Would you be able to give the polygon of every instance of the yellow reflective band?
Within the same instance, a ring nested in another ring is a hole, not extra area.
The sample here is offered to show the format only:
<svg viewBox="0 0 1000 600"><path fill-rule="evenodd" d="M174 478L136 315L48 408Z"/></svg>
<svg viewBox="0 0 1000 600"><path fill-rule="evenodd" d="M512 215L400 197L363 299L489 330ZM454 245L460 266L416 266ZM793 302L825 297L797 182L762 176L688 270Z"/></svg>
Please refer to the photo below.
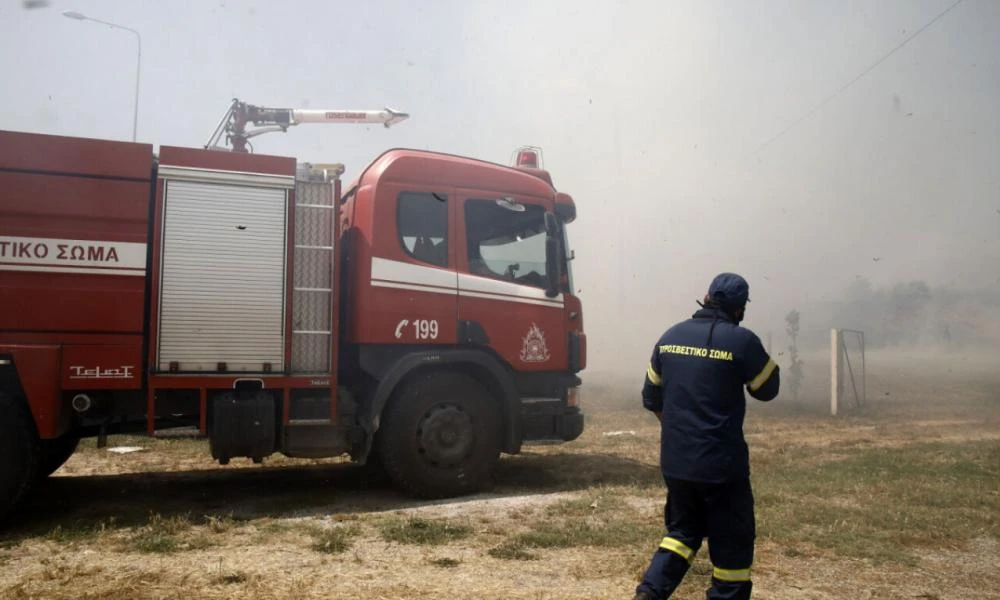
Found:
<svg viewBox="0 0 1000 600"><path fill-rule="evenodd" d="M713 577L718 580L732 582L746 582L751 580L751 568L741 569L725 569L714 567L713 572Z"/></svg>
<svg viewBox="0 0 1000 600"><path fill-rule="evenodd" d="M647 377L652 384L656 386L662 386L662 380L660 376L656 372L650 364L647 368Z"/></svg>
<svg viewBox="0 0 1000 600"><path fill-rule="evenodd" d="M683 543L670 537L664 537L661 542L660 548L674 552L689 562L694 558L695 551Z"/></svg>
<svg viewBox="0 0 1000 600"><path fill-rule="evenodd" d="M773 360L769 359L767 363L761 371L748 385L749 389L752 391L757 391L769 378L777 366Z"/></svg>
<svg viewBox="0 0 1000 600"><path fill-rule="evenodd" d="M660 354L666 353L720 360L733 361L733 355L731 351L681 345L661 345L657 347Z"/></svg>

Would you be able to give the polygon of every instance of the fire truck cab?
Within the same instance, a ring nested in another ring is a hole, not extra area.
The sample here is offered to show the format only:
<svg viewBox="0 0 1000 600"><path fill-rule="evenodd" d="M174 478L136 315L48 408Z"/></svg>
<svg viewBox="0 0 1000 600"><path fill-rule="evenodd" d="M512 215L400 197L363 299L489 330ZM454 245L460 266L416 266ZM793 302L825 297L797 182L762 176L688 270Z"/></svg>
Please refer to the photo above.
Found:
<svg viewBox="0 0 1000 600"><path fill-rule="evenodd" d="M289 158L185 148L130 143L0 131L0 513L7 511L34 482L56 470L72 453L81 438L142 431L154 436L183 433L208 438L211 454L223 464L242 456L259 463L276 451L292 457L348 456L360 463L377 457L396 484L420 496L449 496L477 490L487 482L501 452L516 453L527 440L575 440L584 424L577 400L586 351L581 304L574 292L566 226L576 217L573 199L555 189L534 148L521 150L513 167L427 151L396 149L381 154L343 191L340 165L312 165Z"/></svg>

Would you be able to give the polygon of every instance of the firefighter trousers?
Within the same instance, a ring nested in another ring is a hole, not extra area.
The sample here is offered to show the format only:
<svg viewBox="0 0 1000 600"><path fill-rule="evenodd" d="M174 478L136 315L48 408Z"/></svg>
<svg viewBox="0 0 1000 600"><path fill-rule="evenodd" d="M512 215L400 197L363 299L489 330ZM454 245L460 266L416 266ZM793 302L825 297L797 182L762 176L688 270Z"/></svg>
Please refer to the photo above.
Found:
<svg viewBox="0 0 1000 600"><path fill-rule="evenodd" d="M664 514L667 533L654 555L641 583L636 590L659 600L669 598L688 570L704 538L708 538L710 559L714 567L711 586L706 595L707 600L745 600L750 598L751 589L750 570L753 559L755 535L754 502L749 478L718 484L705 483L666 478L668 493Z"/></svg>

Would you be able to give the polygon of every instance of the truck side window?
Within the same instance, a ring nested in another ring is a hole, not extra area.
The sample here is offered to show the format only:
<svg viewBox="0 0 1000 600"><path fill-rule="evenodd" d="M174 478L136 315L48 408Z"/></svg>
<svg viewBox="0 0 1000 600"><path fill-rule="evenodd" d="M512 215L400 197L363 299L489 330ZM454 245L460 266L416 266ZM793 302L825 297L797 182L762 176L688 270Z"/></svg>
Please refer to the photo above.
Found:
<svg viewBox="0 0 1000 600"><path fill-rule="evenodd" d="M470 273L543 288L546 284L546 270L544 209L540 206L529 204L515 204L516 209L496 200L470 199L465 202L465 218Z"/></svg>
<svg viewBox="0 0 1000 600"><path fill-rule="evenodd" d="M448 267L448 247L447 243L448 221L447 195L443 194L424 192L403 192L398 195L397 214L398 232L401 244L406 252L415 259L441 267Z"/></svg>

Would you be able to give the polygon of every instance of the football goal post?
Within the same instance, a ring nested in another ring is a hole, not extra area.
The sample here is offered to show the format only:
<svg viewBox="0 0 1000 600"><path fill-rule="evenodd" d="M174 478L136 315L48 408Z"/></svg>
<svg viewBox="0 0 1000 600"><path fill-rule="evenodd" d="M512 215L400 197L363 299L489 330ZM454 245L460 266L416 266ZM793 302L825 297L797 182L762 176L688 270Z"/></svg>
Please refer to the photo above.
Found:
<svg viewBox="0 0 1000 600"><path fill-rule="evenodd" d="M841 409L861 409L866 403L866 369L864 332L850 329L831 329L831 415L836 416Z"/></svg>

